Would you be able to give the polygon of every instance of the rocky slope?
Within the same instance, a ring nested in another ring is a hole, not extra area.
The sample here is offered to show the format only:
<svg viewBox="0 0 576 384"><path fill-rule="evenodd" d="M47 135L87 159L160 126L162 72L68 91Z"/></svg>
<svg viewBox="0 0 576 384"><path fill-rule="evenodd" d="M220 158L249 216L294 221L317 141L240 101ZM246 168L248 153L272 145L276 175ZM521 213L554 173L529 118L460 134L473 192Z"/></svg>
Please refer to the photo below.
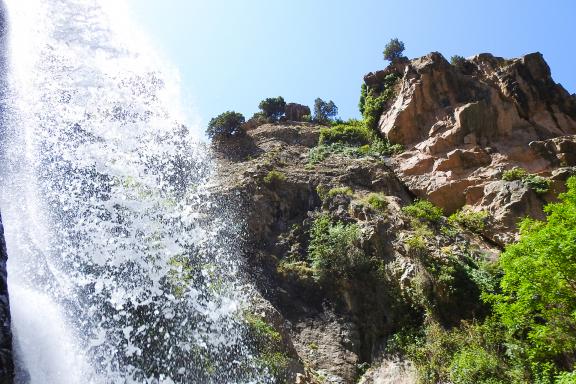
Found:
<svg viewBox="0 0 576 384"><path fill-rule="evenodd" d="M485 308L479 299L481 264L497 259L501 246L515 237L517 221L523 216L542 217L542 205L553 200L576 165L576 99L551 80L549 68L538 53L510 61L482 54L453 66L435 52L417 60L399 63L365 77L366 88L378 91L380 82L391 73L401 73L394 95L386 104L378 125L381 133L392 142L404 145L405 151L389 158L357 150L334 151L315 158L321 127L308 123L289 122L251 127L245 136L215 142L214 150L219 159L221 182L214 191L229 204L240 204L246 226L245 252L250 275L255 279L260 295L255 313L279 332L282 340L276 351L282 358L269 363L281 382L380 383L416 383L416 373L410 362L404 361L390 349L393 333L431 318L448 327L464 319L481 317ZM468 204L468 212L487 210L487 215L478 215L474 226L467 219L450 221L414 201L417 197L428 199L450 215ZM502 180L503 173L517 166L526 170L519 177ZM545 179L546 191L534 187L535 174Z"/></svg>

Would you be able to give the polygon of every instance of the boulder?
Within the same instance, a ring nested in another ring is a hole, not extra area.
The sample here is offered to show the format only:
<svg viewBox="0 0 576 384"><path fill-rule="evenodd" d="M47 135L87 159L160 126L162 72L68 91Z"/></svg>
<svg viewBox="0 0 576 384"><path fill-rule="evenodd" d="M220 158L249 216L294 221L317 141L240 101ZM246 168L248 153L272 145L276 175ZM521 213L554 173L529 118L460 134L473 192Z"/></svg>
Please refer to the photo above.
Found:
<svg viewBox="0 0 576 384"><path fill-rule="evenodd" d="M286 120L291 121L303 121L303 116L310 116L311 112L309 107L307 106L296 103L289 103L286 105L285 114Z"/></svg>

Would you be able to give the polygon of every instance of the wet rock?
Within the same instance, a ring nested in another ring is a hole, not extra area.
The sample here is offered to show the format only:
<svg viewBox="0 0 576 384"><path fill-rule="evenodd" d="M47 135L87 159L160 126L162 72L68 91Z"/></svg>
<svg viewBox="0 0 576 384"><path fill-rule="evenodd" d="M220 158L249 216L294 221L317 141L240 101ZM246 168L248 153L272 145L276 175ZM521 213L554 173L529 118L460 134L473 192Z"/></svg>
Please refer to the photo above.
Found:
<svg viewBox="0 0 576 384"><path fill-rule="evenodd" d="M12 341L11 322L9 301L7 279L6 263L8 258L6 244L4 237L4 228L0 216L0 384L9 384L13 382L14 372L14 368L12 352Z"/></svg>

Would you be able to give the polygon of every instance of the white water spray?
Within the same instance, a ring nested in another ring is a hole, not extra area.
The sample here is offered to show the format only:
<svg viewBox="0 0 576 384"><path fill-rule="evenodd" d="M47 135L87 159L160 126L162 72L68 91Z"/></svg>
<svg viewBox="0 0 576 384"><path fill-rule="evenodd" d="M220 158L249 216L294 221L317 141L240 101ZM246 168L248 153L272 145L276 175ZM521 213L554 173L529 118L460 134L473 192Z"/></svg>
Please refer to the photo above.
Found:
<svg viewBox="0 0 576 384"><path fill-rule="evenodd" d="M213 176L208 153L190 130L179 123L183 120L177 81L168 75L137 34L125 25L128 16L111 0L7 0L9 32L7 87L3 113L3 152L2 207L9 257L9 279L19 383L230 383L267 382L259 374L247 347L239 315L243 300L235 277L237 270L233 227L205 191Z"/></svg>

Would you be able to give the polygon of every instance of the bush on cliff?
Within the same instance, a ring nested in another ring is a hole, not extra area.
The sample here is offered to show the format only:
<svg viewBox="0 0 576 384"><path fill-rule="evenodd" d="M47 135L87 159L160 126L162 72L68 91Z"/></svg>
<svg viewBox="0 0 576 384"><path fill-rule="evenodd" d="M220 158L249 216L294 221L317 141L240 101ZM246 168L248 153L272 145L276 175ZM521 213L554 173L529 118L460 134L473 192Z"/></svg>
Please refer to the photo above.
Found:
<svg viewBox="0 0 576 384"><path fill-rule="evenodd" d="M522 168L516 167L509 170L504 171L502 175L502 180L507 181L514 181L518 180L523 182L524 184L535 192L539 194L544 194L548 192L551 184L551 181L547 178L532 174Z"/></svg>
<svg viewBox="0 0 576 384"><path fill-rule="evenodd" d="M206 132L207 136L212 139L218 139L235 136L243 134L242 126L245 122L245 119L243 115L237 112L231 111L227 111L210 120Z"/></svg>
<svg viewBox="0 0 576 384"><path fill-rule="evenodd" d="M397 38L392 38L386 45L383 52L384 59L393 63L403 58L403 53L405 49L404 43Z"/></svg>
<svg viewBox="0 0 576 384"><path fill-rule="evenodd" d="M464 323L449 330L432 321L425 325L419 337L410 339L402 349L417 366L421 382L484 383L511 383L562 384L575 382L574 362L576 358L576 235L576 176L567 181L568 191L560 195L558 203L550 204L544 209L548 217L545 222L526 219L521 226L521 236L519 242L508 246L501 256L496 271L481 266L466 271L481 290L486 303L490 305L491 313L485 320L477 323Z"/></svg>
<svg viewBox="0 0 576 384"><path fill-rule="evenodd" d="M259 108L262 112L269 120L273 122L277 122L285 113L286 107L286 103L283 97L279 96L275 98L267 98L261 101L259 105Z"/></svg>
<svg viewBox="0 0 576 384"><path fill-rule="evenodd" d="M370 144L374 139L374 134L363 125L360 123L355 124L342 124L327 128L322 128L320 131L319 144L323 145L339 143L350 145L358 146Z"/></svg>
<svg viewBox="0 0 576 384"><path fill-rule="evenodd" d="M338 113L338 108L332 100L327 102L321 99L322 98L317 98L314 103L314 121L322 124L326 124L335 118Z"/></svg>
<svg viewBox="0 0 576 384"><path fill-rule="evenodd" d="M490 297L496 312L506 329L509 337L514 340L515 350L511 353L519 353L539 371L571 370L576 354L576 177L568 179L568 191L560 196L560 202L548 205L545 209L547 220L543 222L526 219L521 226L521 238L518 243L508 246L499 260L504 273L501 283L502 293Z"/></svg>
<svg viewBox="0 0 576 384"><path fill-rule="evenodd" d="M359 248L360 230L357 224L348 224L340 222L333 222L327 214L322 214L314 220L310 230L310 234L309 255L316 279L321 282L327 279L348 278L352 276L358 268L362 266L365 262L365 253Z"/></svg>
<svg viewBox="0 0 576 384"><path fill-rule="evenodd" d="M359 108L363 116L365 124L367 127L373 130L377 130L379 120L388 102L393 99L396 93L395 87L400 77L400 75L396 73L391 73L385 77L382 83L377 89L369 89L366 85L362 86Z"/></svg>

